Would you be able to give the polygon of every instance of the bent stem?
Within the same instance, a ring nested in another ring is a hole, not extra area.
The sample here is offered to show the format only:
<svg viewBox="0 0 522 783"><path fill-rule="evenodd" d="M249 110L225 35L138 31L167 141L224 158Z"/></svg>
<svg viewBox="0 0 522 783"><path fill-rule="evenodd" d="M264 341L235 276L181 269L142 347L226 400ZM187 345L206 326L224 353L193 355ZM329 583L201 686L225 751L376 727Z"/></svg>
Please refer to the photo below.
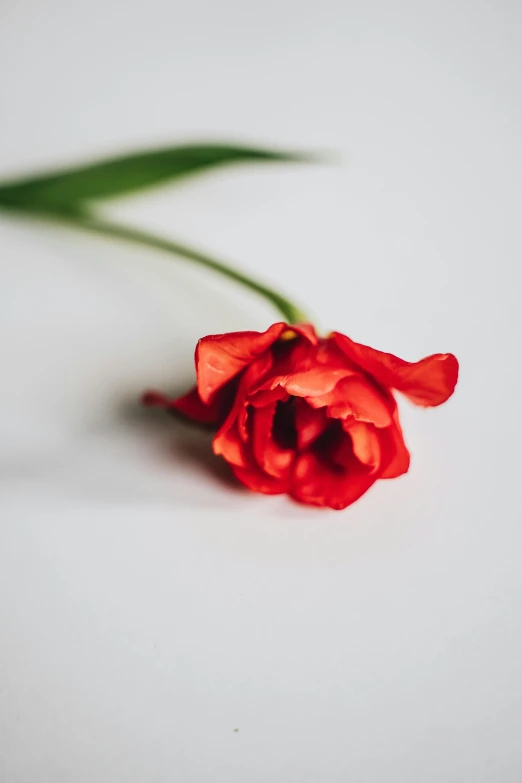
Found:
<svg viewBox="0 0 522 783"><path fill-rule="evenodd" d="M303 323L310 320L297 306L278 292L240 272L225 263L181 243L139 229L105 220L83 210L49 210L25 208L19 208L15 211L35 214L43 218L63 222L73 227L80 228L99 235L120 239L135 244L169 253L211 269L254 291L272 303L289 324Z"/></svg>

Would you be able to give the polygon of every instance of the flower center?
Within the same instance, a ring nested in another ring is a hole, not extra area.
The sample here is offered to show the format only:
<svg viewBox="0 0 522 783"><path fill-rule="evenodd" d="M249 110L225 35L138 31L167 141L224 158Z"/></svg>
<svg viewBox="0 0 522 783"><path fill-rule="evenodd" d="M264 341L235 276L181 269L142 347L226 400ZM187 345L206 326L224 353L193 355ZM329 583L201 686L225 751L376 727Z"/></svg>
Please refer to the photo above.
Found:
<svg viewBox="0 0 522 783"><path fill-rule="evenodd" d="M324 431L314 442L312 448L315 453L321 462L328 464L331 470L336 473L344 473L345 467L339 459L341 448L346 445L347 439L350 440L342 428L341 423L337 420L332 420Z"/></svg>
<svg viewBox="0 0 522 783"><path fill-rule="evenodd" d="M277 404L273 422L273 439L280 448L285 449L296 449L297 443L297 432L295 424L295 398L289 400L284 402L280 401Z"/></svg>

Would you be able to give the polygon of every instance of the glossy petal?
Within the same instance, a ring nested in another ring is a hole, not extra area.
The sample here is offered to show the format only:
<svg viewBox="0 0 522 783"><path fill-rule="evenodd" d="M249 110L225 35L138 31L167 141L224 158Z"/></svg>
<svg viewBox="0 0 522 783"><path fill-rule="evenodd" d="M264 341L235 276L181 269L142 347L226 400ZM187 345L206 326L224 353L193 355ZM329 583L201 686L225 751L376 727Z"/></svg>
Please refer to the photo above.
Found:
<svg viewBox="0 0 522 783"><path fill-rule="evenodd" d="M251 331L245 332L236 332L218 335L212 335L202 338L198 343L195 356L198 392L203 402L208 403L216 392L220 388L244 369L264 352L268 350L288 327L285 323L280 322L273 325L264 333Z"/></svg>
<svg viewBox="0 0 522 783"><path fill-rule="evenodd" d="M330 337L344 352L349 359L356 363L385 387L396 389L404 394L415 404L427 407L440 405L450 397L454 390L458 377L458 361L453 354L434 354L414 363L407 362L391 354L382 352L355 342L344 335L334 332Z"/></svg>

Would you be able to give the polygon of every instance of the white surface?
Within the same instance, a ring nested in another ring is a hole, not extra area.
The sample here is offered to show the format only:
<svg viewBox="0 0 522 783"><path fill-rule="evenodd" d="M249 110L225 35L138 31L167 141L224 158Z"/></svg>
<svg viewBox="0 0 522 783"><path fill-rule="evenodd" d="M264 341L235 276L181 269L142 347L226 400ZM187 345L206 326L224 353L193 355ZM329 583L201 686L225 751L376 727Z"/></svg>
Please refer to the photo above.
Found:
<svg viewBox="0 0 522 783"><path fill-rule="evenodd" d="M278 498L250 495L216 475L205 435L136 408L133 402L145 386L183 388L192 380L192 350L198 335L235 328L263 328L276 317L263 303L164 257L0 216L2 403L0 409L1 519L0 528L0 780L4 783L266 783L469 783L518 783L522 778L522 683L520 455L520 208L522 173L522 6L517 2L321 2L163 2L3 0L0 8L1 172L5 175L112 151L186 138L218 138L343 152L343 166L241 168L117 205L111 212L209 248L278 283L313 308L320 324L413 360L435 351L454 351L461 362L461 382L451 403L430 412L401 407L414 462L407 477L380 484L347 512L321 512Z"/></svg>

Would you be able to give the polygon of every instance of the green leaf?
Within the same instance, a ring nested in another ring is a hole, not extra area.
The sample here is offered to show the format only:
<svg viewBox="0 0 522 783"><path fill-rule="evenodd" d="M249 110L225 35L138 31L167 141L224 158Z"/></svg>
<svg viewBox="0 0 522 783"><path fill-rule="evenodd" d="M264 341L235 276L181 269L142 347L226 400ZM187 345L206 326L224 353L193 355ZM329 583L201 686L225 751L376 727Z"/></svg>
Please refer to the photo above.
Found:
<svg viewBox="0 0 522 783"><path fill-rule="evenodd" d="M76 167L36 177L0 184L0 205L16 207L44 207L74 210L74 206L86 202L117 197L190 176L208 169L237 163L267 161L295 162L307 160L306 156L296 154L221 144L198 144L177 146L132 154Z"/></svg>

